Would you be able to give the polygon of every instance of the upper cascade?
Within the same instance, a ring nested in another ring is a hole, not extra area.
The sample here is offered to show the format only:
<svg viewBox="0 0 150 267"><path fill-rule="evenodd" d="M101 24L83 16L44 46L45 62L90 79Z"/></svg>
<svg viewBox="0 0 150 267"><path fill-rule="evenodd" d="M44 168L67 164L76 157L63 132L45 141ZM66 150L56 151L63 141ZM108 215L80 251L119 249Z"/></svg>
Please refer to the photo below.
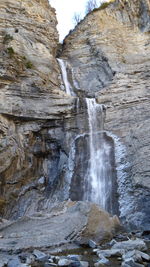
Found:
<svg viewBox="0 0 150 267"><path fill-rule="evenodd" d="M61 69L62 77L64 83L65 89L67 94L71 96L72 94L73 96L73 93L70 83L68 79L67 68L67 62L65 60L58 58L57 59L57 60L59 64Z"/></svg>

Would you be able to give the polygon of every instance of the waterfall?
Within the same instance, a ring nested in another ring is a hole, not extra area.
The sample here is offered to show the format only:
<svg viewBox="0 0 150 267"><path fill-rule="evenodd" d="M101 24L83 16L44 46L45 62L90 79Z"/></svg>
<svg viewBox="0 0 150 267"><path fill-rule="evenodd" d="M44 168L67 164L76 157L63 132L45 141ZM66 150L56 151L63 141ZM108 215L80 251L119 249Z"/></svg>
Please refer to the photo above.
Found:
<svg viewBox="0 0 150 267"><path fill-rule="evenodd" d="M103 105L97 104L95 99L91 99L87 98L86 100L88 113L89 133L89 149L90 153L89 158L89 166L87 172L86 182L87 186L86 185L85 199L96 203L100 205L104 209L112 212L112 201L111 197L112 187L112 177L111 154L111 146L104 137L103 124L104 120L103 115Z"/></svg>
<svg viewBox="0 0 150 267"><path fill-rule="evenodd" d="M61 69L62 76L66 91L67 94L69 95L73 95L71 90L71 86L68 80L67 69L67 64L63 59L57 58L57 60Z"/></svg>
<svg viewBox="0 0 150 267"><path fill-rule="evenodd" d="M115 200L114 194L116 193L115 175L113 157L113 140L108 136L104 130L104 105L97 104L95 99L86 98L86 102L88 117L88 124L89 132L80 134L75 138L74 143L74 157L71 153L68 161L73 163L74 169L72 170L69 169L66 177L70 182L70 191L69 195L71 199L76 200L81 200L90 201L100 205L104 209L114 214L114 207L113 203ZM67 94L71 96L75 95L68 79L67 68L67 63L64 59L57 59L61 69L62 77L65 88ZM79 105L79 98L77 98L76 108L77 114L80 112ZM74 82L74 74L71 68L73 87L78 89ZM82 117L79 118L82 120ZM78 139L82 138L82 140ZM86 162L84 165L84 161ZM80 129L80 122L79 127Z"/></svg>

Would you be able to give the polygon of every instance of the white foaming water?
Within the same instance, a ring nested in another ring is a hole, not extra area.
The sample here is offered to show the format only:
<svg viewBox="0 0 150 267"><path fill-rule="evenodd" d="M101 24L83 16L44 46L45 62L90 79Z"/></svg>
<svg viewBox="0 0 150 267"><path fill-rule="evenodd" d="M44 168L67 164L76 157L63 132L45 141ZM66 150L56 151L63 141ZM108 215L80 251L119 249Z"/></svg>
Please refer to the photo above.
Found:
<svg viewBox="0 0 150 267"><path fill-rule="evenodd" d="M67 64L63 59L57 58L57 60L61 69L63 81L65 86L66 92L68 95L72 95L70 83L69 83L67 74L67 70L66 67L67 69Z"/></svg>
<svg viewBox="0 0 150 267"><path fill-rule="evenodd" d="M108 143L104 138L103 131L103 105L97 104L95 99L86 99L86 100L88 112L89 130L89 141L90 159L88 171L86 179L87 179L87 188L85 194L85 200L91 201L96 203L100 205L103 209L108 210L108 204L110 210L110 202L112 187L112 170L110 160L111 147ZM108 203L109 200L109 205Z"/></svg>

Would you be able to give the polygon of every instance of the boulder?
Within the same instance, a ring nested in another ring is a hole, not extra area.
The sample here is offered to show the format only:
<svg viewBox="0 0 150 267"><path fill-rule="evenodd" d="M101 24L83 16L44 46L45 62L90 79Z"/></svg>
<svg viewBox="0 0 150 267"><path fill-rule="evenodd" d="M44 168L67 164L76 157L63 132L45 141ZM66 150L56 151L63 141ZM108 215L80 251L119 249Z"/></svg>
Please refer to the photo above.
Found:
<svg viewBox="0 0 150 267"><path fill-rule="evenodd" d="M101 259L101 260L94 264L96 265L93 266L97 267L106 266L104 265L109 265L110 264L109 260L104 257Z"/></svg>
<svg viewBox="0 0 150 267"><path fill-rule="evenodd" d="M77 204L83 208L85 204L85 211L88 206L86 205L89 205L89 210L87 218L87 222L85 227L80 236L80 239L83 240L88 243L89 238L93 240L95 242L99 244L103 242L111 239L117 231L120 231L121 226L119 220L117 216L110 217L110 215L105 211L101 209L100 208L98 205L90 203L86 202L88 203L80 204L83 202L79 202L79 204Z"/></svg>
<svg viewBox="0 0 150 267"><path fill-rule="evenodd" d="M89 263L85 261L80 261L80 266L83 267L88 267L89 265Z"/></svg>
<svg viewBox="0 0 150 267"><path fill-rule="evenodd" d="M95 243L93 240L89 240L88 243L89 247L94 249L95 248L97 247L96 241Z"/></svg>
<svg viewBox="0 0 150 267"><path fill-rule="evenodd" d="M46 261L48 258L48 256L44 253L40 251L35 249L33 252L33 254L36 258L38 261Z"/></svg>
<svg viewBox="0 0 150 267"><path fill-rule="evenodd" d="M65 259L60 259L58 262L58 266L69 266L71 264L71 260Z"/></svg>
<svg viewBox="0 0 150 267"><path fill-rule="evenodd" d="M124 261L131 259L132 259L136 262L140 262L139 263L143 262L143 260L148 261L150 261L150 256L147 254L137 250L132 250L134 251L129 251L124 254L123 255L122 257Z"/></svg>
<svg viewBox="0 0 150 267"><path fill-rule="evenodd" d="M108 257L108 258L112 256L117 256L115 257L122 256L124 252L124 250L122 249L109 249L111 250L107 249L109 250L99 250L96 252L99 257L99 258Z"/></svg>
<svg viewBox="0 0 150 267"><path fill-rule="evenodd" d="M145 243L142 239L138 239L138 238L134 240L130 240L116 243L117 244L114 244L112 248L114 249L118 249L133 250L135 249L143 251L147 250L147 247Z"/></svg>
<svg viewBox="0 0 150 267"><path fill-rule="evenodd" d="M126 260L126 261L122 263L121 267L144 267L144 265L142 264L136 263L133 259L130 259Z"/></svg>
<svg viewBox="0 0 150 267"><path fill-rule="evenodd" d="M81 255L68 255L67 258L74 261L80 261L81 259Z"/></svg>
<svg viewBox="0 0 150 267"><path fill-rule="evenodd" d="M8 261L7 266L8 267L30 267L30 265L21 263L21 261L20 260L17 256L13 258Z"/></svg>

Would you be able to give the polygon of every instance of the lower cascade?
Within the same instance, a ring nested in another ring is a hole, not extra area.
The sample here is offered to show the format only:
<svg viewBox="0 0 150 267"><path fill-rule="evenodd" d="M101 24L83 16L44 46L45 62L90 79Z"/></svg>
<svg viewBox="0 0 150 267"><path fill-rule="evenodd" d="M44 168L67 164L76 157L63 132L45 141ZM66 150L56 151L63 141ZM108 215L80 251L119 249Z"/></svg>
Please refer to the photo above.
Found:
<svg viewBox="0 0 150 267"><path fill-rule="evenodd" d="M100 205L104 209L112 213L113 213L112 200L113 184L113 172L111 156L112 156L112 147L111 143L107 140L103 125L104 123L104 106L96 103L95 99L86 98L87 108L88 112L89 134L89 154L90 154L86 180L87 187L86 185L85 199L96 203Z"/></svg>
<svg viewBox="0 0 150 267"><path fill-rule="evenodd" d="M95 99L86 99L88 112L89 132L89 141L90 155L89 166L87 172L87 190L85 193L85 200L89 200L98 204L104 209L107 210L112 211L112 208L110 208L112 201L111 197L112 187L112 176L111 171L112 171L110 159L111 155L111 146L106 141L104 137L103 126L104 115L103 114L103 105L97 104Z"/></svg>

